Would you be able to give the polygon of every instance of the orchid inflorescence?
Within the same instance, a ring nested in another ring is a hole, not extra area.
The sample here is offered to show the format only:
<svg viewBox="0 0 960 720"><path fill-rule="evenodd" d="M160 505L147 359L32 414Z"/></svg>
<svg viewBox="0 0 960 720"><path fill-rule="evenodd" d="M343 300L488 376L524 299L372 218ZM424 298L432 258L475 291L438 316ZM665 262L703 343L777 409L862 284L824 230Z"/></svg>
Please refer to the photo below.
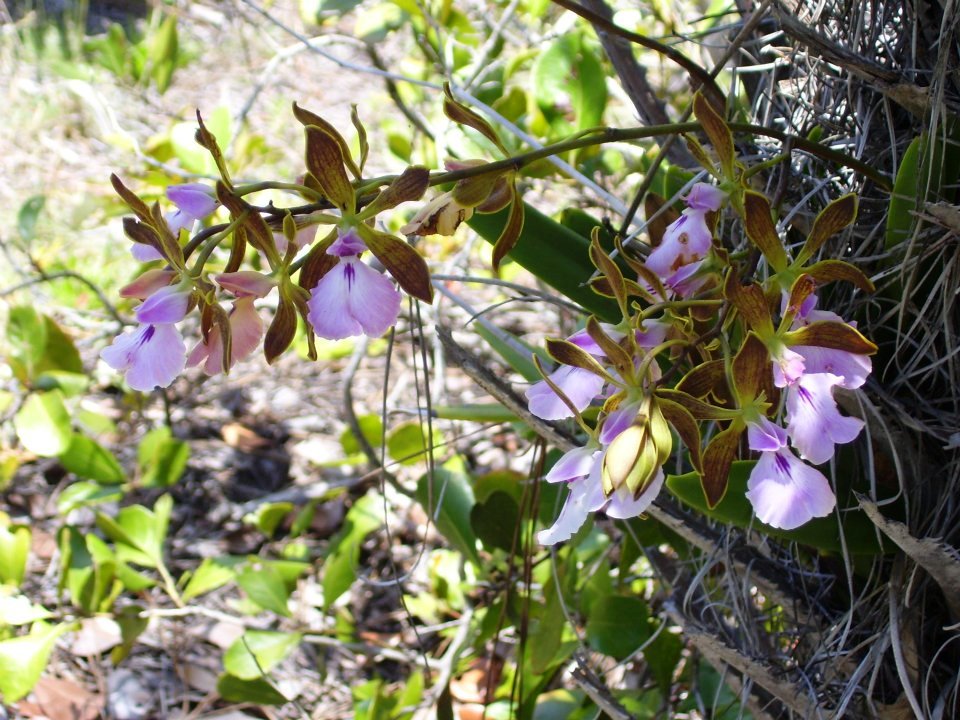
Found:
<svg viewBox="0 0 960 720"><path fill-rule="evenodd" d="M825 475L814 467L832 459L837 444L849 443L859 435L864 422L840 414L832 390L861 388L871 370L870 356L877 348L835 313L816 309L818 285L844 279L869 292L873 285L858 269L842 261L826 260L806 265L827 239L854 220L857 198L849 194L830 204L818 215L808 238L792 262L778 235L768 198L745 187L745 169L736 161L729 129L704 99L698 97L695 109L720 163L717 167L696 140L689 139L691 149L721 186L697 182L689 191L683 213L665 228L659 242L643 261L619 246L624 266L639 279L633 282L594 236L590 254L599 274L593 287L617 300L623 320L608 326L590 317L584 329L565 340L548 340L547 349L560 367L527 390L530 413L547 420L576 418L588 438L585 446L568 451L546 475L546 481L569 483L568 497L554 525L537 536L542 544L552 544L572 537L592 512L603 509L612 518L636 517L651 505L664 483L663 464L673 453L673 430L685 445L711 508L719 504L726 493L730 470L745 430L748 450L760 455L749 476L746 494L759 521L786 531L833 512L837 499ZM713 235L724 204L740 216L749 239L766 260L766 279L745 281L744 268ZM662 368L688 371L673 387L666 385ZM701 423L708 423L714 434L701 450ZM595 422L584 418L589 408L597 411Z"/></svg>
<svg viewBox="0 0 960 720"><path fill-rule="evenodd" d="M530 413L549 421L576 420L586 439L584 445L567 452L546 475L546 481L567 483L570 492L555 524L538 535L544 545L569 539L596 510L616 518L636 517L648 507L665 483L664 465L674 452L674 434L683 442L711 508L723 499L732 462L741 454L741 438L759 457L749 477L747 495L760 521L787 530L832 512L836 501L829 482L815 466L832 459L836 445L854 440L864 423L838 413L833 388L859 389L870 372L873 344L837 315L816 307L818 286L840 279L870 292L872 283L855 267L837 260L811 261L825 241L854 220L857 202L853 194L840 198L820 212L802 249L791 259L779 236L768 199L747 188L747 171L736 158L730 129L699 94L694 108L719 164L691 137L691 151L718 183L694 183L685 197L686 208L664 230L645 259L630 245L604 249L595 231L590 247L594 291L616 301L620 319L589 317L581 330L564 340L547 340L547 351L560 365L527 390ZM288 350L302 319L313 359L315 338L379 337L397 322L403 294L431 303L433 288L425 259L406 241L374 227L379 213L421 198L429 186L444 181L421 167L409 167L400 175L372 181L362 178L367 146L361 131L361 161L355 162L344 139L322 118L294 105L306 134L306 172L301 183L233 184L216 141L200 120L197 141L212 154L221 176L213 187L197 183L169 187L170 212L145 203L114 176L112 184L136 217L123 220L137 260L159 262L120 292L143 303L134 310L139 326L120 335L100 356L139 391L168 386L188 366L200 365L207 374L223 373L262 344L269 363ZM473 213L511 209L493 252L495 266L509 253L520 235L524 216L516 184L518 164L459 161L447 165L457 184L424 206L402 230L409 235L450 234ZM719 218L730 207L765 262L756 269L756 253L735 253L715 236ZM493 129L448 93L443 108L454 121L479 131L507 156ZM264 188L295 191L308 205L254 207L245 197ZM189 353L177 325L196 307L200 312L200 339ZM277 311L266 331L254 301L278 293ZM230 216L228 223L191 231L221 209ZM388 271L384 275L363 260L369 252ZM250 253L267 269L242 269ZM229 311L221 305L221 293L231 294Z"/></svg>

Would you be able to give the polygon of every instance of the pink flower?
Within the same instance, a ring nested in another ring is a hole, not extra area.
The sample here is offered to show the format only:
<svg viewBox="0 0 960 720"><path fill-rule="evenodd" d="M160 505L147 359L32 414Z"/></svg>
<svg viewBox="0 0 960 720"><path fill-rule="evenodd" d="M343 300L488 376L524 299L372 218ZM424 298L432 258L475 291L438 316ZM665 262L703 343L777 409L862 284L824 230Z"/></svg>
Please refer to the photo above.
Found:
<svg viewBox="0 0 960 720"><path fill-rule="evenodd" d="M779 529L792 530L817 517L824 517L834 510L836 499L828 482L822 473L799 460L789 449L782 449L762 453L748 480L748 490L746 494L752 505L757 518L766 524Z"/></svg>
<svg viewBox="0 0 960 720"><path fill-rule="evenodd" d="M143 263L150 262L156 260L162 260L164 257L161 252L151 245L138 242L134 242L131 247L131 254L136 261Z"/></svg>
<svg viewBox="0 0 960 720"><path fill-rule="evenodd" d="M603 509L610 517L624 519L638 516L649 507L661 489L664 482L662 468L646 489L636 498L624 487L619 488L608 498L603 494L601 478L604 451L593 447L584 447L569 451L554 466L545 478L551 482L567 482L569 491L565 502L555 523L549 528L539 532L537 538L542 545L551 545L567 540L580 529L591 512Z"/></svg>
<svg viewBox="0 0 960 720"><path fill-rule="evenodd" d="M190 229L197 220L201 220L214 212L218 205L214 192L210 187L199 183L188 183L168 187L166 192L169 199L173 202L177 209L167 214L165 218L172 232L177 235L182 228Z"/></svg>
<svg viewBox="0 0 960 720"><path fill-rule="evenodd" d="M805 374L787 390L786 403L788 424L787 429L793 445L803 458L814 464L824 463L834 455L834 444L850 442L857 437L864 424L860 419L840 415L832 395L832 387L842 384L843 378L829 373Z"/></svg>
<svg viewBox="0 0 960 720"><path fill-rule="evenodd" d="M246 295L237 298L234 302L229 317L231 341L231 354L229 368L248 356L259 346L263 331L263 323L253 304L254 296ZM190 352L186 365L192 367L203 363L203 370L208 375L215 375L223 371L223 343L219 327L215 325L210 331L206 341L202 341Z"/></svg>
<svg viewBox="0 0 960 720"><path fill-rule="evenodd" d="M157 387L168 387L184 368L186 350L181 336L175 325L167 323L162 324L143 324L133 331L128 331L117 337L112 344L101 352L100 357L109 365L116 370L124 373L126 381L133 390L150 391Z"/></svg>
<svg viewBox="0 0 960 720"><path fill-rule="evenodd" d="M685 201L690 209L701 211L716 211L720 208L727 196L727 194L718 188L708 183L704 183L700 182L695 184L691 189Z"/></svg>
<svg viewBox="0 0 960 720"><path fill-rule="evenodd" d="M312 291L308 305L309 309L308 318L316 334L327 339L338 339L361 335L379 337L396 322L402 297L390 280L361 261L357 255L367 248L361 239L354 231L350 230L339 236L326 253L340 257L339 264L326 273Z"/></svg>
<svg viewBox="0 0 960 720"><path fill-rule="evenodd" d="M176 277L176 272L172 270L154 269L145 272L140 275L131 283L125 286L119 290L119 296L127 298L135 298L144 300L155 292L169 285L172 280Z"/></svg>

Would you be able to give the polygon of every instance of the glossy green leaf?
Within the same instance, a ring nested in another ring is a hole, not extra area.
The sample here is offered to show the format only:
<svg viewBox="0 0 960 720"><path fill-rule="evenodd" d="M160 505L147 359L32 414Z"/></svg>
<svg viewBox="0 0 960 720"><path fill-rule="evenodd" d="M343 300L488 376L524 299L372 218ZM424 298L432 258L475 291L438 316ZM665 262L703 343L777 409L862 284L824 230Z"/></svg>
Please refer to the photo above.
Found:
<svg viewBox="0 0 960 720"><path fill-rule="evenodd" d="M125 545L134 552L128 555L135 563L153 568L162 563L163 545L165 541L172 505L172 498L168 495L163 495L156 502L152 511L140 505L129 506L120 510L115 519L101 513L97 513L97 525L108 537L120 546Z"/></svg>
<svg viewBox="0 0 960 720"><path fill-rule="evenodd" d="M431 473L425 474L418 480L416 498L447 540L468 559L480 566L480 560L476 547L476 538L470 526L470 514L474 504L474 498L468 479L464 474L444 468L437 468Z"/></svg>
<svg viewBox="0 0 960 720"><path fill-rule="evenodd" d="M268 564L250 567L238 573L236 577L236 582L246 593L251 600L259 606L283 616L290 617L291 613L288 607L288 601L290 593L277 569Z"/></svg>
<svg viewBox="0 0 960 720"><path fill-rule="evenodd" d="M370 446L376 448L380 447L382 442L383 426L380 415L369 414L357 417L357 423L362 434ZM352 455L361 452L361 444L350 428L346 428L340 435L340 442L345 454Z"/></svg>
<svg viewBox="0 0 960 720"><path fill-rule="evenodd" d="M205 558L203 561L191 575L182 593L182 600L187 603L194 598L218 588L234 580L237 572L237 567L244 562L243 558L225 556L216 558Z"/></svg>
<svg viewBox="0 0 960 720"><path fill-rule="evenodd" d="M24 526L6 526L0 522L0 583L19 587L23 580L31 544L31 532L29 528Z"/></svg>
<svg viewBox="0 0 960 720"><path fill-rule="evenodd" d="M246 680L225 673L219 676L217 684L217 692L224 700L237 703L250 703L256 705L283 705L290 701L283 695L268 681L261 678Z"/></svg>
<svg viewBox="0 0 960 720"><path fill-rule="evenodd" d="M169 428L164 425L149 432L141 441L138 447L138 465L140 481L144 487L169 487L177 483L186 468L190 453L189 446L186 442L173 437Z"/></svg>
<svg viewBox="0 0 960 720"><path fill-rule="evenodd" d="M300 644L302 637L300 633L248 630L229 647L223 656L224 668L229 674L244 680L252 680L262 677L292 652Z"/></svg>
<svg viewBox="0 0 960 720"><path fill-rule="evenodd" d="M263 503L254 511L244 516L244 522L254 526L271 539L277 528L284 519L294 511L294 503L287 502Z"/></svg>
<svg viewBox="0 0 960 720"><path fill-rule="evenodd" d="M607 100L606 79L602 66L595 52L580 34L568 33L562 35L545 48L534 64L532 77L534 98L553 126L562 131L568 127L565 123L558 126L556 120L564 118L571 110L573 115L573 128L580 130L600 125Z"/></svg>
<svg viewBox="0 0 960 720"><path fill-rule="evenodd" d="M912 140L901 158L897 174L888 207L885 241L885 248L889 250L909 238L916 220L913 214L919 201L920 185L919 171L921 159L920 152L926 142L925 135L919 135Z"/></svg>
<svg viewBox="0 0 960 720"><path fill-rule="evenodd" d="M104 486L94 482L82 481L70 485L60 493L56 500L57 510L62 516L77 508L85 506L92 506L109 502L115 502L123 497L123 490L117 486Z"/></svg>
<svg viewBox="0 0 960 720"><path fill-rule="evenodd" d="M495 491L482 502L478 502L470 511L470 522L472 530L487 549L498 548L510 552L513 545L515 536L518 532L519 516L519 509L516 499L508 493L501 491Z"/></svg>
<svg viewBox="0 0 960 720"><path fill-rule="evenodd" d="M10 352L9 358L11 365L21 382L28 383L35 375L35 367L42 359L47 342L45 318L31 306L16 306L9 310L6 328L6 338Z"/></svg>
<svg viewBox="0 0 960 720"><path fill-rule="evenodd" d="M25 697L33 688L47 664L48 659L57 639L70 628L69 624L48 625L44 623L37 623L28 635L0 642L0 695L5 704L11 704Z"/></svg>
<svg viewBox="0 0 960 720"><path fill-rule="evenodd" d="M168 88L174 72L177 66L179 47L177 28L177 14L171 12L161 23L153 37L148 52L148 59L152 67L152 73L153 79L159 93L163 94Z"/></svg>
<svg viewBox="0 0 960 720"><path fill-rule="evenodd" d="M386 441L388 455L403 465L414 465L421 464L426 462L430 451L428 442L426 425L415 420L411 420L396 425L388 432ZM435 423L432 429L432 446L442 446L444 442L441 431Z"/></svg>
<svg viewBox="0 0 960 720"><path fill-rule="evenodd" d="M80 477L89 479L106 484L114 484L121 483L126 479L126 474L116 458L111 452L92 439L79 433L75 433L66 451L59 456L59 460L64 469Z"/></svg>
<svg viewBox="0 0 960 720"><path fill-rule="evenodd" d="M63 402L63 396L58 390L45 392L31 393L13 419L14 425L19 439L26 449L42 457L49 457L59 455L68 449L72 440L73 433L69 414Z"/></svg>
<svg viewBox="0 0 960 720"><path fill-rule="evenodd" d="M649 638L651 633L648 621L649 613L646 602L638 598L613 595L595 602L586 626L586 633L588 644L597 651L615 658L621 660L632 654Z"/></svg>
<svg viewBox="0 0 960 720"><path fill-rule="evenodd" d="M325 608L329 608L339 597L348 590L356 578L359 565L360 547L364 539L372 532L381 527L383 520L383 501L380 495L370 493L357 500L347 513L342 528L332 542L323 566L323 579L322 583Z"/></svg>

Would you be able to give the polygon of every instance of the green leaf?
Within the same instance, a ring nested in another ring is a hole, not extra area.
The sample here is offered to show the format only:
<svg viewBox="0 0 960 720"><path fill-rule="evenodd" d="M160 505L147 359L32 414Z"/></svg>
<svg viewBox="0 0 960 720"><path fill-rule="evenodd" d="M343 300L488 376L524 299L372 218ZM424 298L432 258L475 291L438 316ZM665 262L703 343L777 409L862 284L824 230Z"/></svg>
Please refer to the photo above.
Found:
<svg viewBox="0 0 960 720"><path fill-rule="evenodd" d="M11 365L23 384L28 384L33 378L35 373L34 368L40 361L43 356L47 340L45 318L30 306L17 306L10 309L6 329L6 338L9 345Z"/></svg>
<svg viewBox="0 0 960 720"><path fill-rule="evenodd" d="M80 481L71 485L61 492L57 498L57 511L64 516L74 509L85 506L91 506L119 500L124 496L121 488L116 486L105 487L95 482Z"/></svg>
<svg viewBox="0 0 960 720"><path fill-rule="evenodd" d="M277 502L275 503L265 503L259 506L252 512L247 514L243 519L245 523L252 525L258 529L269 538L272 538L278 526L294 509L294 505L290 502Z"/></svg>
<svg viewBox="0 0 960 720"><path fill-rule="evenodd" d="M495 331L489 326L482 322L474 324L474 329L480 337L484 339L490 347L502 357L511 368L520 374L529 382L536 382L543 379L532 359L534 355L539 355L542 361L548 361L548 355L540 348L531 347L510 333L499 329Z"/></svg>
<svg viewBox="0 0 960 720"><path fill-rule="evenodd" d="M41 620L46 620L53 614L40 605L32 604L25 595L10 595L0 591L0 632L6 633L10 626L17 626L31 624Z"/></svg>
<svg viewBox="0 0 960 720"><path fill-rule="evenodd" d="M59 371L76 374L84 374L84 368L77 348L71 337L49 316L43 316L45 327L44 331L46 338L43 355L35 370L38 375L45 372Z"/></svg>
<svg viewBox="0 0 960 720"><path fill-rule="evenodd" d="M217 558L205 558L190 577L182 594L182 600L187 603L194 598L218 588L235 579L237 567L244 562L243 558L226 556Z"/></svg>
<svg viewBox="0 0 960 720"><path fill-rule="evenodd" d="M115 587L116 558L104 542L92 534L85 537L75 528L66 525L59 533L58 541L61 557L60 590L67 589L74 606L89 614L101 611L104 605L110 603Z"/></svg>
<svg viewBox="0 0 960 720"><path fill-rule="evenodd" d="M885 248L888 250L909 239L916 219L913 214L920 199L919 174L922 147L926 144L926 134L914 138L908 146L901 159L888 207L885 241Z"/></svg>
<svg viewBox="0 0 960 720"><path fill-rule="evenodd" d="M372 447L379 447L382 441L383 425L380 416L375 414L369 414L357 417L357 423L363 436ZM350 455L362 452L360 442L348 427L341 434L339 439L345 454Z"/></svg>
<svg viewBox="0 0 960 720"><path fill-rule="evenodd" d="M619 596L609 596L594 603L586 627L587 643L597 651L620 660L624 659L636 651L650 636L651 632L647 621L649 616L646 602L638 598Z"/></svg>
<svg viewBox="0 0 960 720"><path fill-rule="evenodd" d="M47 198L43 195L37 195L31 197L24 202L18 210L17 219L17 229L21 238L25 243L29 243L35 239L36 235L36 226L39 216L43 209Z"/></svg>
<svg viewBox="0 0 960 720"><path fill-rule="evenodd" d="M224 667L227 673L243 680L250 680L261 678L286 657L298 646L302 638L301 633L293 633L249 630L231 644L223 656Z"/></svg>
<svg viewBox="0 0 960 720"><path fill-rule="evenodd" d="M20 440L26 449L42 457L56 456L66 451L71 443L73 433L69 414L63 402L63 396L58 390L30 394L14 418L14 426Z"/></svg>
<svg viewBox="0 0 960 720"><path fill-rule="evenodd" d="M666 484L670 491L682 501L721 522L743 528L751 528L771 536L793 541L827 551L838 552L842 549L840 534L841 528L835 515L814 519L797 529L787 531L774 528L764 524L754 517L752 507L746 497L747 481L756 461L735 461L732 465L726 494L715 508L709 509L700 484L700 476L694 472L679 476L673 475L667 477ZM846 551L856 554L874 555L882 552L874 525L863 512L853 509L859 506L855 502L848 508L841 507Z"/></svg>
<svg viewBox="0 0 960 720"><path fill-rule="evenodd" d="M138 564L150 567L158 567L162 562L163 544L166 538L172 504L172 498L168 495L163 495L156 502L153 511L139 505L129 506L120 510L115 520L101 513L97 513L97 525L108 537L120 546L125 545L136 552L129 555L130 559Z"/></svg>
<svg viewBox="0 0 960 720"><path fill-rule="evenodd" d="M386 441L388 455L403 465L413 465L426 462L429 451L426 434L426 428L419 421L411 420L396 425L388 432ZM432 440L434 446L441 446L444 441L438 427L434 425L432 429Z"/></svg>
<svg viewBox="0 0 960 720"><path fill-rule="evenodd" d="M268 564L261 564L247 568L236 575L236 582L246 593L251 600L261 607L286 617L291 617L291 613L288 607L289 592L282 577L277 569Z"/></svg>
<svg viewBox="0 0 960 720"><path fill-rule="evenodd" d="M470 513L475 503L472 490L465 474L443 468L436 468L433 472L425 474L418 480L416 497L443 536L468 559L480 566L481 562L476 547L476 538L470 526Z"/></svg>
<svg viewBox="0 0 960 720"><path fill-rule="evenodd" d="M520 265L555 289L571 301L580 305L588 312L595 314L604 321L617 322L622 318L614 300L597 295L587 284L596 270L589 258L589 241L578 234L524 203L524 225L516 244L507 257ZM468 221L468 225L490 244L495 244L507 221L510 209L504 209L497 213L483 214L475 213Z"/></svg>
<svg viewBox="0 0 960 720"><path fill-rule="evenodd" d="M50 626L43 623L37 623L29 635L0 642L0 693L4 702L8 704L14 703L26 696L32 689L46 666L47 661L57 639L71 627L67 623Z"/></svg>
<svg viewBox="0 0 960 720"><path fill-rule="evenodd" d="M145 487L169 487L177 483L185 470L190 454L189 445L184 441L174 438L169 428L162 426L151 431L142 439L138 448L138 467L141 484Z"/></svg>
<svg viewBox="0 0 960 720"><path fill-rule="evenodd" d="M77 432L66 451L59 456L59 460L64 469L81 477L90 479L105 484L116 484L121 483L126 479L126 474L114 455L95 441Z"/></svg>
<svg viewBox="0 0 960 720"><path fill-rule="evenodd" d="M18 587L22 583L24 576L31 543L31 532L29 528L24 526L15 526L9 527L0 523L0 583L12 585Z"/></svg>
<svg viewBox="0 0 960 720"><path fill-rule="evenodd" d="M177 66L179 47L177 29L177 15L172 13L163 20L152 39L148 53L148 60L152 67L152 75L159 93L162 94L168 89L173 73Z"/></svg>
<svg viewBox="0 0 960 720"><path fill-rule="evenodd" d="M664 696L669 695L676 669L681 659L683 648L683 642L678 635L665 628L644 648L643 656ZM651 625L656 621L655 618L650 618ZM656 630L655 626L651 628L652 632Z"/></svg>
<svg viewBox="0 0 960 720"><path fill-rule="evenodd" d="M219 678L217 685L217 692L224 700L237 703L251 703L255 705L283 705L290 701L269 682L261 678L247 681L224 672Z"/></svg>
<svg viewBox="0 0 960 720"><path fill-rule="evenodd" d="M579 34L568 33L555 40L540 54L534 65L532 75L534 98L552 126L563 133L569 126L565 118L572 109L575 129L580 130L600 125L607 99L606 78L601 64L596 55Z"/></svg>
<svg viewBox="0 0 960 720"><path fill-rule="evenodd" d="M519 519L519 507L514 497L504 491L495 491L484 501L473 506L470 513L470 520L471 528L486 548L491 549L495 547L510 552L516 535L518 531Z"/></svg>
<svg viewBox="0 0 960 720"><path fill-rule="evenodd" d="M323 568L323 579L322 583L325 609L329 608L339 597L349 589L355 579L359 564L360 546L367 535L382 526L383 499L375 493L370 493L357 500L346 514L343 527L331 543Z"/></svg>

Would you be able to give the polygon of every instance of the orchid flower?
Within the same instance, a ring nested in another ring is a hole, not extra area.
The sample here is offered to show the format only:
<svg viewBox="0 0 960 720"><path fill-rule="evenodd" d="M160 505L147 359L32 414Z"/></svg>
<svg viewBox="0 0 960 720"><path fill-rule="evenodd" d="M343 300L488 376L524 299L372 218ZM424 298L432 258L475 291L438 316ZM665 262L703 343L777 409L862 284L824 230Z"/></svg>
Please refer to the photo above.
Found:
<svg viewBox="0 0 960 720"><path fill-rule="evenodd" d="M644 264L659 277L665 280L672 278L683 267L702 260L711 248L712 242L712 231L707 227L706 216L708 212L718 210L726 196L722 191L706 183L696 183L686 199L688 206L679 218L668 226L659 245L650 253ZM680 280L674 279L674 283L680 285ZM688 273L683 279L690 278Z"/></svg>
<svg viewBox="0 0 960 720"><path fill-rule="evenodd" d="M601 479L604 450L589 446L572 450L559 459L544 479L551 482L567 482L569 491L565 502L554 525L538 533L537 538L542 545L551 545L567 540L580 529L590 513L603 509L610 517L621 519L635 517L646 510L660 491L664 482L664 475L661 468L653 480L636 499L624 487L618 488L609 498L604 495Z"/></svg>
<svg viewBox="0 0 960 720"><path fill-rule="evenodd" d="M358 257L367 247L355 231L349 230L340 235L325 252L339 258L338 264L324 275L312 291L308 305L309 309L308 318L318 336L333 340L360 335L379 337L396 322L402 297L389 279L361 261Z"/></svg>
<svg viewBox="0 0 960 720"><path fill-rule="evenodd" d="M196 221L203 219L213 213L218 205L213 189L203 184L197 183L174 185L167 188L167 196L175 205L177 209L164 216L172 232L177 235L182 228L190 229Z"/></svg>
<svg viewBox="0 0 960 720"><path fill-rule="evenodd" d="M842 384L843 378L830 373L804 373L799 380L788 388L786 397L787 419L787 430L793 445L804 459L814 464L821 464L833 457L835 444L849 443L857 437L864 425L863 420L840 415L832 395L832 387Z"/></svg>
<svg viewBox="0 0 960 720"><path fill-rule="evenodd" d="M814 518L827 516L836 506L836 498L825 476L819 471L800 460L787 447L775 450L762 452L748 479L746 496L751 503L757 518L766 524L779 529L792 530Z"/></svg>
<svg viewBox="0 0 960 720"><path fill-rule="evenodd" d="M124 373L128 385L135 390L150 391L157 387L168 387L185 367L186 348L175 323L183 319L189 306L192 289L187 283L174 286L166 286L150 295L134 312L141 325L135 330L125 332L116 338L112 344L101 352L100 357L114 369Z"/></svg>

